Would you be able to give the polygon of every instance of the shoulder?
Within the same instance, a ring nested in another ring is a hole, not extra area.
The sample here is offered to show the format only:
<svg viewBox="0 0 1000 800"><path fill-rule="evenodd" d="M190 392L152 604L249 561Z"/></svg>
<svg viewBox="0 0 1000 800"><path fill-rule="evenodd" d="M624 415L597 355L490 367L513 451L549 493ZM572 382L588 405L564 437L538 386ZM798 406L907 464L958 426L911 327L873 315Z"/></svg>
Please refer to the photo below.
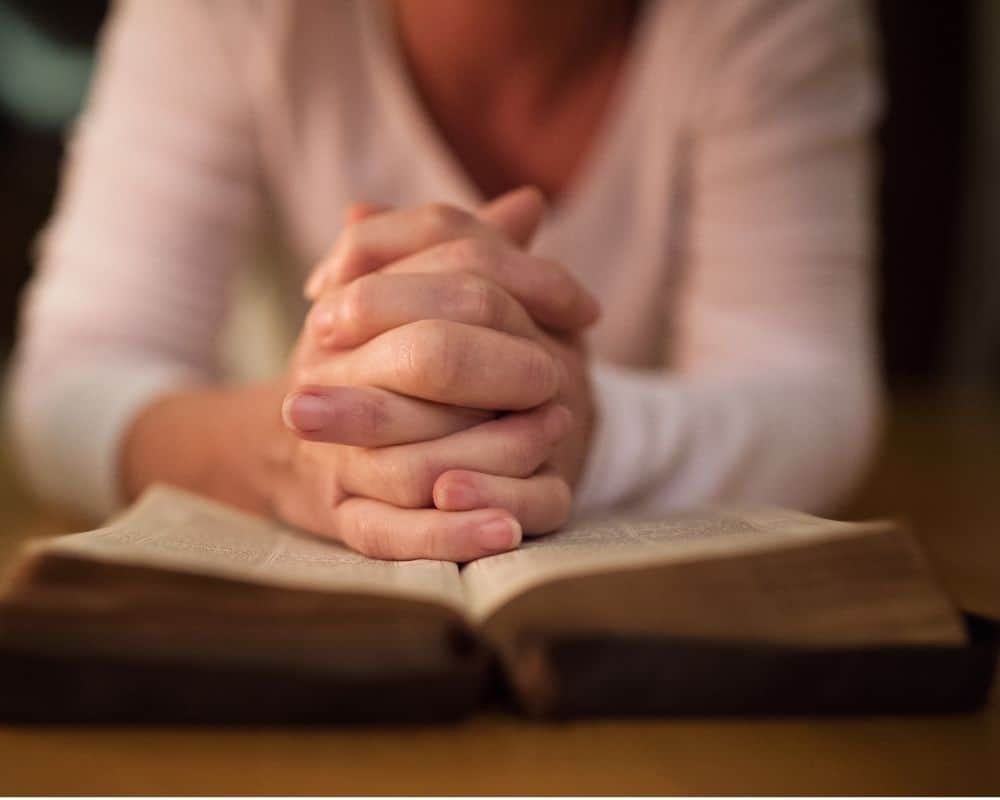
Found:
<svg viewBox="0 0 1000 800"><path fill-rule="evenodd" d="M209 41L244 68L253 69L255 63L287 65L290 57L321 42L339 52L359 41L360 4L364 0L340 0L333 2L318 0L170 0L166 3L147 0L115 0L107 25L112 37L118 28L158 30L161 39L177 47Z"/></svg>
<svg viewBox="0 0 1000 800"><path fill-rule="evenodd" d="M822 94L855 92L862 83L871 83L876 72L876 48L868 4L862 0L736 0L707 4L698 0L655 0L648 17L652 47L658 60L684 75L691 100L690 110L695 119L715 118L718 113L734 120L781 104L791 97L808 95L811 88L822 89Z"/></svg>
<svg viewBox="0 0 1000 800"><path fill-rule="evenodd" d="M324 53L342 57L354 57L361 41L364 0L338 0L332 3L321 0L229 0L217 4L217 0L199 0L212 6L222 25L243 43L244 51L250 52L283 71L307 68Z"/></svg>
<svg viewBox="0 0 1000 800"><path fill-rule="evenodd" d="M689 34L701 47L708 46L715 50L740 49L749 43L765 44L769 41L784 41L787 45L793 39L807 43L811 40L850 30L856 33L865 28L869 14L869 7L865 0L729 0L723 3L706 4L697 0L674 0L670 2L659 1L654 4L661 7L653 14L664 24L675 19L682 20Z"/></svg>

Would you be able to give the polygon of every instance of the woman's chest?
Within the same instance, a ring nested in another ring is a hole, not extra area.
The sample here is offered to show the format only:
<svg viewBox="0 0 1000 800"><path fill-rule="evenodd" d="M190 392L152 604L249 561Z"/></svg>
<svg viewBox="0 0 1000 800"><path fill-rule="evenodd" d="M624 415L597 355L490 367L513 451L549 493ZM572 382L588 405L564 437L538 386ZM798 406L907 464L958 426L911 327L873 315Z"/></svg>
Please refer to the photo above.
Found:
<svg viewBox="0 0 1000 800"><path fill-rule="evenodd" d="M551 201L558 204L582 181L589 162L599 157L601 146L614 128L615 100L622 81L622 55L603 59L553 94L533 85L500 87L473 100L465 93L457 95L437 93L430 87L416 88L431 131L469 183L484 197L494 197L517 186L532 185L541 189Z"/></svg>

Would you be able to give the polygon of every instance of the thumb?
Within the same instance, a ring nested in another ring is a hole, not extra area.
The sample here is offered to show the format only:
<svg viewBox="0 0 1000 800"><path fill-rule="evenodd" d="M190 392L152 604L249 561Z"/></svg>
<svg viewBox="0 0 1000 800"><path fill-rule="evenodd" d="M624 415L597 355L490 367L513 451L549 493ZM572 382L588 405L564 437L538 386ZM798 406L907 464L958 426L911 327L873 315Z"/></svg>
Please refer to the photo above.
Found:
<svg viewBox="0 0 1000 800"><path fill-rule="evenodd" d="M475 214L478 218L500 230L521 247L528 247L540 223L546 209L546 202L540 190L530 185L506 192L480 208Z"/></svg>

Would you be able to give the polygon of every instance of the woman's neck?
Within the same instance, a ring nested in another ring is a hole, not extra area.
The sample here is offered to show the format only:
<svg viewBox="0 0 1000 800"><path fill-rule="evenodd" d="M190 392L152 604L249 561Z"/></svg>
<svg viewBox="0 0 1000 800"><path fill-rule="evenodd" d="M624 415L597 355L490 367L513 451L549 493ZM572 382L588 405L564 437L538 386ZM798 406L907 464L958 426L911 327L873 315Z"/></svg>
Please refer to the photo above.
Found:
<svg viewBox="0 0 1000 800"><path fill-rule="evenodd" d="M473 0L394 0L397 24L403 48L420 84L437 86L435 93L491 96L513 84L529 89L539 102L548 101L566 82L567 76L583 73L607 48L625 39L636 4L622 0Z"/></svg>
<svg viewBox="0 0 1000 800"><path fill-rule="evenodd" d="M534 183L554 199L567 186L580 167L608 106L626 51L638 0L394 0L397 32L413 83L436 127L469 178L486 197L525 183Z"/></svg>

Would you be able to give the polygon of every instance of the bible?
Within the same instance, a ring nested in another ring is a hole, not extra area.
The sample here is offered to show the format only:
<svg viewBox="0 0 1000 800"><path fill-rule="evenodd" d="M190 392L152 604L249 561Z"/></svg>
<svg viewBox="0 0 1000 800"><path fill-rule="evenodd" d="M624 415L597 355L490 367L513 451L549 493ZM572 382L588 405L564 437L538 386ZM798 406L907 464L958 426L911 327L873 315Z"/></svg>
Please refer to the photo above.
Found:
<svg viewBox="0 0 1000 800"><path fill-rule="evenodd" d="M103 528L28 544L7 568L0 590L0 718L33 721L356 721L456 719L489 704L543 717L652 714L758 714L958 709L977 706L985 700L996 654L993 639L961 615L936 579L915 538L895 521L844 523L786 510L707 508L654 516L632 515L574 520L559 532L525 541L519 549L465 564L430 561L387 562L368 559L340 546L171 487L157 486Z"/></svg>

